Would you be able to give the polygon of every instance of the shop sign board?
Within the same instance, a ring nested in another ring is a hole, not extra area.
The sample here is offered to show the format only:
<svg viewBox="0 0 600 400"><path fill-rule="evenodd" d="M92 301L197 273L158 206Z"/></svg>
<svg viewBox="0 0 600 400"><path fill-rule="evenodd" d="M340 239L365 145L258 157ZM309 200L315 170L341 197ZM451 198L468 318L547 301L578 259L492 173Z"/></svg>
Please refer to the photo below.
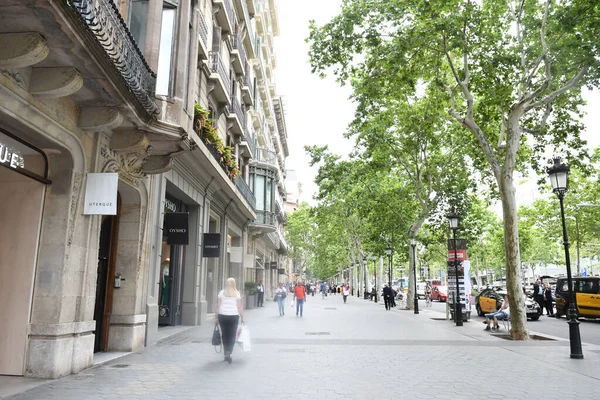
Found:
<svg viewBox="0 0 600 400"><path fill-rule="evenodd" d="M205 233L203 236L203 258L216 258L220 257L221 247L221 233Z"/></svg>
<svg viewBox="0 0 600 400"><path fill-rule="evenodd" d="M278 269L278 265L277 261L272 261L274 262L270 262L270 269Z"/></svg>
<svg viewBox="0 0 600 400"><path fill-rule="evenodd" d="M87 173L85 197L84 210L84 215L117 215L118 180L118 173Z"/></svg>
<svg viewBox="0 0 600 400"><path fill-rule="evenodd" d="M167 245L189 245L189 213L185 212L175 212L173 213L165 213L164 231L167 238Z"/></svg>
<svg viewBox="0 0 600 400"><path fill-rule="evenodd" d="M24 159L20 153L16 150L1 142L0 143L0 164L7 166L13 169L21 168L25 168L25 163Z"/></svg>

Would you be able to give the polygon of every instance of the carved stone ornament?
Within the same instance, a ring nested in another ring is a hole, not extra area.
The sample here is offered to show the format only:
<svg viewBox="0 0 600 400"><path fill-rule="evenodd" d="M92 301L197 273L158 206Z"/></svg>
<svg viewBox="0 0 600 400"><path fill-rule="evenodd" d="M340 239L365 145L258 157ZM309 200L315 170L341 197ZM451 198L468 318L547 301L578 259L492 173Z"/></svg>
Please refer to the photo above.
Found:
<svg viewBox="0 0 600 400"><path fill-rule="evenodd" d="M150 141L146 135L140 132L115 132L111 140L110 146L115 155L115 158L118 164L118 171L122 180L136 187L140 180L146 176L143 170L144 163L152 153L152 148Z"/></svg>

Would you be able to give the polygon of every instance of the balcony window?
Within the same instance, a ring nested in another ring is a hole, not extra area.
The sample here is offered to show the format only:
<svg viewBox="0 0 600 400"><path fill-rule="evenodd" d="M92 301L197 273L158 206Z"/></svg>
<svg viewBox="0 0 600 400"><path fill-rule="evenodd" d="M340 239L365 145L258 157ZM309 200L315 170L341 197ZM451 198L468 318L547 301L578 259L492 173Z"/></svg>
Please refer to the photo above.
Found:
<svg viewBox="0 0 600 400"><path fill-rule="evenodd" d="M270 178L267 179L267 184L265 196L265 211L272 211L272 204L273 184L273 180Z"/></svg>
<svg viewBox="0 0 600 400"><path fill-rule="evenodd" d="M273 212L273 195L275 184L273 178L258 174L251 174L249 181L250 187L253 188L253 192L256 200L256 211L262 211Z"/></svg>
<svg viewBox="0 0 600 400"><path fill-rule="evenodd" d="M172 65L176 20L176 9L166 3L163 9L160 44L159 51L158 67L156 89L156 94L161 95L170 96L172 93Z"/></svg>
<svg viewBox="0 0 600 400"><path fill-rule="evenodd" d="M142 53L145 53L145 44L148 19L148 6L149 0L131 0L131 3L129 17L129 28L132 35L135 40L138 47Z"/></svg>
<svg viewBox="0 0 600 400"><path fill-rule="evenodd" d="M186 46L187 50L185 67L184 76L184 109L189 110L189 84L190 76L189 78L190 64L190 57L193 51L194 41L190 38L192 38L193 28L193 21L194 11L192 6L187 14L189 14L188 23L188 33Z"/></svg>
<svg viewBox="0 0 600 400"><path fill-rule="evenodd" d="M258 175L255 178L255 185L254 192L256 199L256 206L257 210L265 210L265 194L264 196L265 188L265 183L266 177Z"/></svg>

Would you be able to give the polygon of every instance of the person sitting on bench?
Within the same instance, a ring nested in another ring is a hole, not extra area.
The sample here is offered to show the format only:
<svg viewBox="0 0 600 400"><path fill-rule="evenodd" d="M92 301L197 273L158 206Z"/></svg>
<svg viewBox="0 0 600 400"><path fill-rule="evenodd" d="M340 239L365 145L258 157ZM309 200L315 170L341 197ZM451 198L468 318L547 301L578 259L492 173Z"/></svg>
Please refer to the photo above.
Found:
<svg viewBox="0 0 600 400"><path fill-rule="evenodd" d="M509 296L505 294L503 303L501 309L493 313L485 314L487 327L483 330L487 331L494 330L499 330L498 319L502 320L510 318L509 300ZM494 327L490 329L490 324L493 319Z"/></svg>

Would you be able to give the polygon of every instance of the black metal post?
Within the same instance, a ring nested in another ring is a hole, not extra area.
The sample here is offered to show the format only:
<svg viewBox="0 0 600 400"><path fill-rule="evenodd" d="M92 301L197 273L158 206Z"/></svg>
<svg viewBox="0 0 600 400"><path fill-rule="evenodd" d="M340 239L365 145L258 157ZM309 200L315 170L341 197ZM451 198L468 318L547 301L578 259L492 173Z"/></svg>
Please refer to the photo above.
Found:
<svg viewBox="0 0 600 400"><path fill-rule="evenodd" d="M391 253L388 257L389 264L388 265L388 284L391 289L392 283L392 277L391 273L392 263L392 255Z"/></svg>
<svg viewBox="0 0 600 400"><path fill-rule="evenodd" d="M413 252L413 262L414 284L414 291L413 295L414 299L414 314L419 314L418 298L417 289L417 284L416 263L416 244L411 244Z"/></svg>
<svg viewBox="0 0 600 400"><path fill-rule="evenodd" d="M377 277L377 271L378 273L377 264L377 259L375 259L374 262L374 272L375 280L374 278L375 286L375 291L374 302L377 303L378 301L377 296L378 296Z"/></svg>
<svg viewBox="0 0 600 400"><path fill-rule="evenodd" d="M455 318L456 326L463 326L462 309L460 301L459 283L458 262L457 254L456 233L456 229L453 229L453 236L454 258L454 263L456 283L456 295L454 305L455 303Z"/></svg>
<svg viewBox="0 0 600 400"><path fill-rule="evenodd" d="M567 313L567 317L569 326L570 350L570 358L579 359L583 359L582 347L580 335L579 324L576 318L577 314L575 306L575 295L573 289L570 261L569 246L565 217L563 198L564 198L564 193L559 192L558 194L561 210L562 223L565 254L567 273L569 296L569 305Z"/></svg>

